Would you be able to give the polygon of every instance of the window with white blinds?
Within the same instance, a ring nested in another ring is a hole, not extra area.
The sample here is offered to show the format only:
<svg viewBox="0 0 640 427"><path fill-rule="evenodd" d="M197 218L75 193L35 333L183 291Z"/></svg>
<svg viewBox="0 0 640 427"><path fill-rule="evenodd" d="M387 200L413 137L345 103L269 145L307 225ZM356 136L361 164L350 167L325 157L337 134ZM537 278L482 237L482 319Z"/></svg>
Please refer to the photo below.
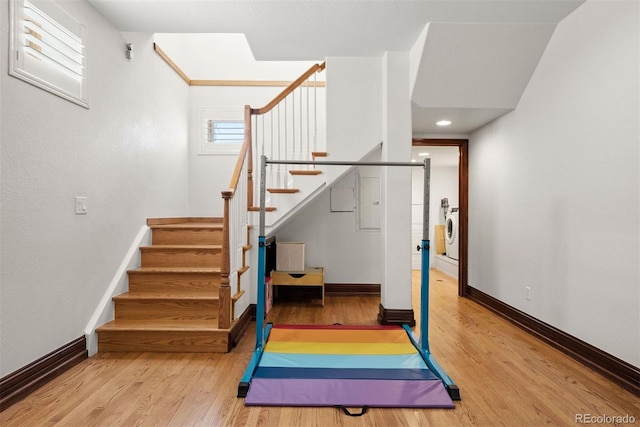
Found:
<svg viewBox="0 0 640 427"><path fill-rule="evenodd" d="M244 140L244 122L242 121L214 120L210 119L205 121L205 142L209 144L241 144Z"/></svg>
<svg viewBox="0 0 640 427"><path fill-rule="evenodd" d="M239 152L244 140L244 130L243 109L232 107L220 107L216 108L207 108L201 110L201 121L202 133L201 154L234 154Z"/></svg>
<svg viewBox="0 0 640 427"><path fill-rule="evenodd" d="M25 81L87 108L86 28L55 2L48 0L10 0L11 45L12 51L10 58L10 74Z"/></svg>

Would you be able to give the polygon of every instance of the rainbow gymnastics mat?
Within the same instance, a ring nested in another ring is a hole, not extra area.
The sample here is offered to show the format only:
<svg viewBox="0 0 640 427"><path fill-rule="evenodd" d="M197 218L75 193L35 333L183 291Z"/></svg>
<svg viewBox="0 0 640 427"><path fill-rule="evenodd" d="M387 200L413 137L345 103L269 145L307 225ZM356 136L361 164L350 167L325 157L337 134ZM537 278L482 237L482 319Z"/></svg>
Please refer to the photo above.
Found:
<svg viewBox="0 0 640 427"><path fill-rule="evenodd" d="M245 405L276 406L408 407L434 408L455 408L453 403L442 381L431 371L406 331L399 326L285 325L272 325L264 350L254 372L245 400Z"/></svg>

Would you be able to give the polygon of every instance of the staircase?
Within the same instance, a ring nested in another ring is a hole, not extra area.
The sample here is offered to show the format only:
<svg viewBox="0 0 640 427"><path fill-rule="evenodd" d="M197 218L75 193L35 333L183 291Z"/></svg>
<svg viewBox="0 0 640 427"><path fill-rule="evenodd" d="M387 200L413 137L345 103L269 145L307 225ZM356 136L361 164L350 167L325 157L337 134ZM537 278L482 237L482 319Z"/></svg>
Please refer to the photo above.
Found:
<svg viewBox="0 0 640 427"><path fill-rule="evenodd" d="M249 292L256 285L249 279L248 253L252 248L250 234L253 223L249 213L259 210L254 197L259 182L253 180L253 171L257 169L260 154L279 155L285 159L326 157L326 153L318 150L318 118L323 112L316 105L316 74L324 70L326 64L316 64L292 83L263 108L255 109L245 105L244 139L228 189L223 191L223 218L150 219L148 223L152 231L152 245L140 247L141 267L128 272L129 290L112 298L114 305L114 320L96 329L99 352L229 352L250 322ZM273 196L279 207L267 206L268 225L272 226L290 215L308 201L325 185L320 171L313 168L291 168L287 166L270 171L267 184L269 197ZM302 175L299 179L300 188L292 188L293 176ZM267 144L266 135L272 135Z"/></svg>
<svg viewBox="0 0 640 427"><path fill-rule="evenodd" d="M219 328L218 318L220 306L219 294L221 278L221 262L223 227L222 218L188 218L168 220L150 219L148 223L152 231L152 245L140 247L141 267L128 272L129 291L114 297L115 319L97 329L99 352L228 352L233 345L233 329L239 326L237 321L232 323L230 328L224 329Z"/></svg>

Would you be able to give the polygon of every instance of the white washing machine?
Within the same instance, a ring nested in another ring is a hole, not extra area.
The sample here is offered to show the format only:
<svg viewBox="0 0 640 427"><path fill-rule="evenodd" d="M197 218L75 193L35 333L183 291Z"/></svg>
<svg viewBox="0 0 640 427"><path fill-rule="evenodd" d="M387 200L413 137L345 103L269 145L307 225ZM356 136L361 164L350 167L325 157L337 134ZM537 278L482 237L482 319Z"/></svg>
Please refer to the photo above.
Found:
<svg viewBox="0 0 640 427"><path fill-rule="evenodd" d="M457 260L459 259L459 225L459 207L450 207L447 213L445 226L446 236L446 242L445 246L446 250L446 255L450 258Z"/></svg>

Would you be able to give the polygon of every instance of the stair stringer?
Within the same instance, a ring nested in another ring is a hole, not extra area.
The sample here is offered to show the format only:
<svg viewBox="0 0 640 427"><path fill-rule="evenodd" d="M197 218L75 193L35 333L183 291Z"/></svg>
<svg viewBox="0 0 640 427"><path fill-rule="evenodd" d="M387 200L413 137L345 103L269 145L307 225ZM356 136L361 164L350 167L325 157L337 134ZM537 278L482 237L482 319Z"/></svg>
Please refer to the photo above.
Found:
<svg viewBox="0 0 640 427"><path fill-rule="evenodd" d="M278 228L316 197L326 186L324 174L312 176L295 176L293 180L293 186L301 191L297 193L289 194L267 194L268 202L268 206L274 206L276 210L269 212L265 212L265 229L266 235L271 235ZM250 223L256 227L259 225L259 212L249 212L250 216Z"/></svg>
<svg viewBox="0 0 640 427"><path fill-rule="evenodd" d="M266 194L269 206L275 206L277 210L270 212L265 212L265 236L272 236L301 210L321 194L354 170L358 165L340 165L338 166L318 166L323 172L323 174L314 176L295 176L293 182L293 187L301 189L299 193L291 194ZM373 158L379 159L382 146L382 142L379 142L357 161L369 161ZM250 220L252 225L259 226L259 212L250 212ZM334 171L330 174L326 172L330 168ZM334 159L340 161L347 161L344 159ZM330 182L326 181L329 176Z"/></svg>
<svg viewBox="0 0 640 427"><path fill-rule="evenodd" d="M339 150L331 150L331 160L342 161L380 161L383 142L376 142L369 150L360 152L354 156L352 153L349 157L340 154ZM356 166L327 166L326 177L328 188L340 180L353 170Z"/></svg>
<svg viewBox="0 0 640 427"><path fill-rule="evenodd" d="M114 306L113 297L128 291L128 271L138 267L141 261L141 257L139 247L151 244L151 229L148 225L144 224L136 235L116 272L84 330L87 345L88 355L90 357L98 352L98 339L96 329L99 326L114 320Z"/></svg>

